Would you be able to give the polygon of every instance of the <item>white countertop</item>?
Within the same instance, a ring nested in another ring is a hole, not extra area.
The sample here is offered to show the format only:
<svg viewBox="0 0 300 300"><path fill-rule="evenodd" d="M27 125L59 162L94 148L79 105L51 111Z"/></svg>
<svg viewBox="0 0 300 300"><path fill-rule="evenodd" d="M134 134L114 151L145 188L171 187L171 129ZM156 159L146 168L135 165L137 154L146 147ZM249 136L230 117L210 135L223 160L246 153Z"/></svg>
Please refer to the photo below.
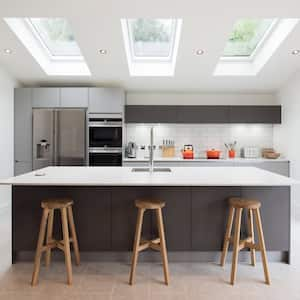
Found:
<svg viewBox="0 0 300 300"><path fill-rule="evenodd" d="M298 184L298 182L290 178L253 167L172 167L170 173L151 173L132 172L132 167L49 167L5 180L0 180L0 185L51 185L58 186L62 185L79 186L175 186L290 186L294 184ZM44 176L36 176L36 174L44 174Z"/></svg>
<svg viewBox="0 0 300 300"><path fill-rule="evenodd" d="M250 163L271 162L288 162L290 161L284 158L271 159L261 158L239 158L239 157L231 159L230 158L224 159L223 158L219 159L193 158L195 159L184 159L181 157L156 157L155 156L154 161L159 162L215 162L236 163ZM149 158L138 157L136 158L123 158L124 163L125 162L145 162L149 161Z"/></svg>

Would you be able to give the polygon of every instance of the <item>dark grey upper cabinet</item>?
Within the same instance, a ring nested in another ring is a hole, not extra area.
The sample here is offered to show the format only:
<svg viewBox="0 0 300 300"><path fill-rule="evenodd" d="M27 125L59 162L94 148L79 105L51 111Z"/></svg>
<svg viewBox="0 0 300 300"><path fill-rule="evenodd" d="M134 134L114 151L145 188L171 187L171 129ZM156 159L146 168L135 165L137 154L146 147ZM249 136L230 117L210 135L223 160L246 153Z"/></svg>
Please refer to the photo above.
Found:
<svg viewBox="0 0 300 300"><path fill-rule="evenodd" d="M177 123L229 123L229 106L177 106Z"/></svg>
<svg viewBox="0 0 300 300"><path fill-rule="evenodd" d="M233 123L259 123L280 124L281 122L281 106L230 106L230 122Z"/></svg>
<svg viewBox="0 0 300 300"><path fill-rule="evenodd" d="M177 123L177 107L175 106L160 105L156 106L146 105L130 105L125 107L125 122L128 123Z"/></svg>
<svg viewBox="0 0 300 300"><path fill-rule="evenodd" d="M166 105L127 105L125 108L125 122L130 123L199 123L254 123L277 124L281 124L281 106L218 106L207 106L203 105L195 106L184 105L180 106Z"/></svg>

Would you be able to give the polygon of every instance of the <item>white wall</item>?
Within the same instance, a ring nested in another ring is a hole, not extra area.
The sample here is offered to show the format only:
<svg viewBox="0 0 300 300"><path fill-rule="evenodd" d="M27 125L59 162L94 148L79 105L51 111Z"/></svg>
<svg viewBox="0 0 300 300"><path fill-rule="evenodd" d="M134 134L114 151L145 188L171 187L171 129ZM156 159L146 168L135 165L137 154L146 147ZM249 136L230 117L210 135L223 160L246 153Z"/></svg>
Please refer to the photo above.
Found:
<svg viewBox="0 0 300 300"><path fill-rule="evenodd" d="M271 105L278 104L276 96L272 94L238 94L240 93L232 94L225 93L221 94L189 93L163 93L141 92L127 92L126 99L127 105Z"/></svg>
<svg viewBox="0 0 300 300"><path fill-rule="evenodd" d="M290 160L290 165L291 177L300 180L300 71L287 82L285 86L281 88L277 95L278 102L282 105L282 125L274 125L274 146L276 150L285 154L286 158ZM299 201L300 197L300 186L294 186L291 190L291 212L292 224L291 241L292 253L297 254L297 249L299 249L300 244L299 236L298 236L300 228L300 205ZM291 258L292 262L300 262L300 255L293 255Z"/></svg>
<svg viewBox="0 0 300 300"><path fill-rule="evenodd" d="M14 139L14 124L13 120L14 112L14 89L17 85L17 83L0 65L0 179L9 177L13 176L14 144L13 137ZM10 189L7 187L0 187L0 209L8 205L10 197Z"/></svg>

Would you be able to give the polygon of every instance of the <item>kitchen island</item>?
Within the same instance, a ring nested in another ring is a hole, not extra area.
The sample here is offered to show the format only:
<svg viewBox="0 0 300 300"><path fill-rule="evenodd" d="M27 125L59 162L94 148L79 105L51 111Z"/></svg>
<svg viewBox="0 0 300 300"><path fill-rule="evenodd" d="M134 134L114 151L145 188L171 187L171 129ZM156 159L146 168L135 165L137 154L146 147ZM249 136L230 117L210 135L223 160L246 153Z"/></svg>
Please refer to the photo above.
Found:
<svg viewBox="0 0 300 300"><path fill-rule="evenodd" d="M71 197L74 201L74 214L80 246L81 253L109 252L114 253L128 252L132 248L136 219L136 209L134 205L134 199L141 197L155 197L166 201L166 206L164 210L164 218L168 251L177 253L174 257L180 257L183 251L186 258L194 253L214 253L221 250L228 210L227 198L233 196L259 199L262 204L261 212L266 243L268 251L279 253L284 260L288 260L290 249L290 187L297 182L287 177L253 167L173 167L170 172L132 172L132 168L126 167L50 167L1 181L0 184L12 185L12 212L13 254L14 260L21 260L25 253L33 253L35 249L41 215L40 203L44 198L61 197ZM155 234L155 218L150 214L146 214L143 229L143 235L147 238ZM58 226L54 232L60 235Z"/></svg>

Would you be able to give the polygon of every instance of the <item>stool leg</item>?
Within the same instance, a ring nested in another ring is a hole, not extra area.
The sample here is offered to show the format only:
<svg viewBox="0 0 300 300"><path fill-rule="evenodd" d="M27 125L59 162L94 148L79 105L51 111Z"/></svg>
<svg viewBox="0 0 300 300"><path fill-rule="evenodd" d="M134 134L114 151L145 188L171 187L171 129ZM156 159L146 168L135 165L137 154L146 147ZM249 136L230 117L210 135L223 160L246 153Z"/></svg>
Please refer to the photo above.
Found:
<svg viewBox="0 0 300 300"><path fill-rule="evenodd" d="M67 209L68 209L68 215L70 228L72 240L73 241L73 245L75 257L75 261L78 266L80 263L80 256L78 244L77 235L76 233L74 220L72 208L70 205Z"/></svg>
<svg viewBox="0 0 300 300"><path fill-rule="evenodd" d="M261 253L264 271L265 279L266 283L269 284L271 283L270 278L268 267L266 251L264 237L262 226L261 218L259 209L254 209L254 215L255 217L258 234L259 242L259 246Z"/></svg>
<svg viewBox="0 0 300 300"><path fill-rule="evenodd" d="M165 280L165 284L168 285L169 283L169 273L168 262L166 245L164 228L163 221L162 212L161 208L157 209L156 210L157 222L159 234L160 242L160 249L162 257L163 263L164 276Z"/></svg>
<svg viewBox="0 0 300 300"><path fill-rule="evenodd" d="M248 233L251 238L251 242L254 244L255 243L254 234L253 214L253 210L251 209L250 209L248 211L247 221L248 229L249 232ZM252 248L250 249L251 253L251 265L254 266L255 266L256 262L255 251L256 250Z"/></svg>
<svg viewBox="0 0 300 300"><path fill-rule="evenodd" d="M233 285L235 283L236 277L237 268L238 260L239 247L240 237L241 219L242 215L242 208L236 208L237 211L235 219L234 239L233 244L233 252L232 263L231 278L230 283Z"/></svg>
<svg viewBox="0 0 300 300"><path fill-rule="evenodd" d="M225 264L227 254L229 245L230 243L232 227L233 223L234 215L234 208L231 206L230 205L229 212L228 220L227 222L225 236L223 245L223 249L221 257L221 263L220 261L221 266L224 266Z"/></svg>
<svg viewBox="0 0 300 300"><path fill-rule="evenodd" d="M134 280L136 269L137 262L138 256L139 248L141 237L142 227L143 217L145 210L140 208L139 207L138 212L136 228L134 244L133 251L132 261L130 275L129 284L132 285Z"/></svg>
<svg viewBox="0 0 300 300"><path fill-rule="evenodd" d="M44 242L46 229L47 221L49 211L46 207L44 210L43 208L43 214L40 226L40 228L37 246L36 252L34 265L34 269L32 277L31 285L34 286L37 284L38 276L39 276L40 264L41 257L43 248L43 244Z"/></svg>
<svg viewBox="0 0 300 300"><path fill-rule="evenodd" d="M71 256L70 249L69 232L68 227L67 212L66 208L62 208L61 211L62 228L63 234L64 251L65 257L65 261L67 273L67 281L70 286L72 283L72 271Z"/></svg>
<svg viewBox="0 0 300 300"><path fill-rule="evenodd" d="M54 209L51 209L49 212L48 222L47 229L47 244L49 244L53 239L53 223L54 213ZM51 258L51 248L49 248L46 250L45 263L45 264L47 268L50 264Z"/></svg>

